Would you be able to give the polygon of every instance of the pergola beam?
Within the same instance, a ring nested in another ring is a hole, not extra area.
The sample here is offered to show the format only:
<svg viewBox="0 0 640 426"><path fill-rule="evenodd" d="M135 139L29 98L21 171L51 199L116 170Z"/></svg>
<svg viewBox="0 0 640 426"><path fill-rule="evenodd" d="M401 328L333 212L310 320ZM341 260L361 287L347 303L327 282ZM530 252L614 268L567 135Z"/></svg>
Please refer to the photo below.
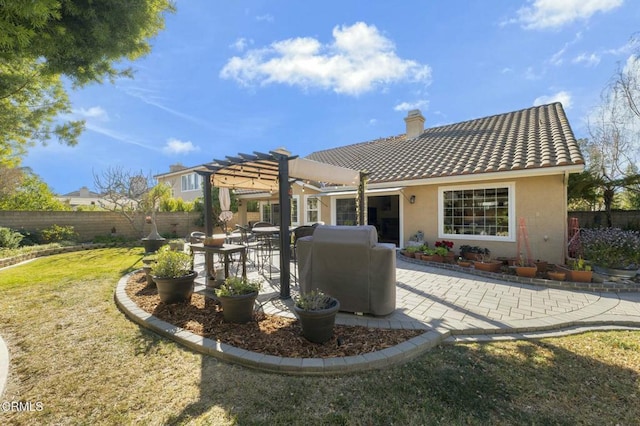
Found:
<svg viewBox="0 0 640 426"><path fill-rule="evenodd" d="M203 165L206 170L196 172L204 177L204 190L205 206L211 206L211 196L212 182L216 181L216 186L221 186L252 189L278 190L280 210L279 214L280 228L280 298L285 299L290 298L290 263L291 251L290 244L291 204L290 184L292 180L310 178L319 178L332 183L353 184L358 180L355 176L358 172L332 165L323 165L315 161L301 159L282 151L272 151L265 153L254 151L253 154L240 153L235 156L226 156L226 160L215 160L211 163ZM367 175L360 172L359 181L359 193L358 197L360 209L359 221L362 225L366 220L366 199L364 199L364 183ZM211 208L205 208L205 228L208 236L213 233ZM295 171L296 175L290 176L291 168Z"/></svg>

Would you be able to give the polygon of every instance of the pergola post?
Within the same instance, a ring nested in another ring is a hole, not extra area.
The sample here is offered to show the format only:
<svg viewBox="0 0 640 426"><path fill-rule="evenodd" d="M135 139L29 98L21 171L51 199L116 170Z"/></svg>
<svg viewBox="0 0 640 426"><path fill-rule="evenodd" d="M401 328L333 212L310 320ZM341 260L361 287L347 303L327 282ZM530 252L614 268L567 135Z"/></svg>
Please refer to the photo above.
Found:
<svg viewBox="0 0 640 426"><path fill-rule="evenodd" d="M289 229L291 220L291 211L289 175L289 156L278 153L272 153L277 158L279 166L278 171L278 184L280 209L279 213L280 225L279 241L280 245L280 299L288 299L291 297L290 292L290 259L291 255L290 240L290 233Z"/></svg>
<svg viewBox="0 0 640 426"><path fill-rule="evenodd" d="M211 173L199 173L203 178L204 188L203 186L204 195L204 220L205 232L206 236L211 236L213 233L212 203L212 198L211 191L212 193Z"/></svg>
<svg viewBox="0 0 640 426"><path fill-rule="evenodd" d="M358 225L362 226L367 224L367 218L366 213L367 209L366 196L365 194L366 190L366 181L368 174L366 171L361 171L359 174L359 182L357 195Z"/></svg>

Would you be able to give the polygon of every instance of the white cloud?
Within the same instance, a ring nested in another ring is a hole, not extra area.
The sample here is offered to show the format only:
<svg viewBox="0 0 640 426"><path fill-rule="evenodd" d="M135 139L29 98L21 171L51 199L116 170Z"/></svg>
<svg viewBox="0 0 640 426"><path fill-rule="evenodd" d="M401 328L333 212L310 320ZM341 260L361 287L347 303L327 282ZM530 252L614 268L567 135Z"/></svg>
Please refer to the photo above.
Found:
<svg viewBox="0 0 640 426"><path fill-rule="evenodd" d="M302 37L275 42L266 48L249 50L243 57L232 57L220 72L220 78L233 79L246 86L276 84L287 84L305 89L320 88L348 95L358 95L392 83L403 82L415 82L429 85L431 76L430 66L420 64L414 61L400 58L395 54L395 46L392 41L382 35L375 26L370 26L361 21L351 26L336 26L333 30L334 41L330 44L324 45L314 38Z"/></svg>
<svg viewBox="0 0 640 426"><path fill-rule="evenodd" d="M408 111L416 109L424 109L428 108L429 102L428 100L419 100L417 101L412 103L408 102L403 102L395 106L394 109L396 111Z"/></svg>
<svg viewBox="0 0 640 426"><path fill-rule="evenodd" d="M72 113L76 116L87 119L90 118L97 119L101 121L108 121L109 119L107 112L103 108L99 106L95 106L87 109L83 108L73 110Z"/></svg>
<svg viewBox="0 0 640 426"><path fill-rule="evenodd" d="M623 0L530 0L531 6L526 6L519 9L517 13L518 17L514 21L519 23L526 29L539 29L558 28L564 25L579 20L587 20L593 15L598 12L607 12L616 8L622 5Z"/></svg>
<svg viewBox="0 0 640 426"><path fill-rule="evenodd" d="M540 96L534 100L533 105L536 106L557 102L561 102L565 109L570 109L572 104L571 95L568 91L561 91L555 94L547 96Z"/></svg>
<svg viewBox="0 0 640 426"><path fill-rule="evenodd" d="M181 141L174 138L170 138L162 149L165 154L186 154L195 151L199 151L199 147L193 145L192 141Z"/></svg>
<svg viewBox="0 0 640 426"><path fill-rule="evenodd" d="M377 125L378 121L378 120L374 118L369 120L369 124L370 126L374 126Z"/></svg>
<svg viewBox="0 0 640 426"><path fill-rule="evenodd" d="M239 38L229 46L240 52L244 51L248 46L248 45L253 44L253 40L251 39Z"/></svg>
<svg viewBox="0 0 640 426"><path fill-rule="evenodd" d="M503 74L513 73L513 69L509 67L506 67L501 70L502 75Z"/></svg>
<svg viewBox="0 0 640 426"><path fill-rule="evenodd" d="M573 59L572 62L578 64L583 63L587 66L594 66L598 65L601 59L600 56L595 53L588 54L586 53L582 53Z"/></svg>

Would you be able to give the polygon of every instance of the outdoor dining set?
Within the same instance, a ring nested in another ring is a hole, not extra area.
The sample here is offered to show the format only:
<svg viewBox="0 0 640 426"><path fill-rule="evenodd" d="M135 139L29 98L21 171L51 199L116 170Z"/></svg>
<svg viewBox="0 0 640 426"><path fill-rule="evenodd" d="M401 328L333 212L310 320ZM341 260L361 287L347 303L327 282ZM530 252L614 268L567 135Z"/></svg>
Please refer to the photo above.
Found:
<svg viewBox="0 0 640 426"><path fill-rule="evenodd" d="M329 226L315 224L289 228L291 238L290 253L293 266L290 271L291 277L303 293L316 289L323 291L339 299L342 311L383 315L393 312L396 305L396 245L379 243L375 226ZM248 262L258 270L266 279L271 280L275 269L274 256L281 256L280 237L280 227L266 222L256 222L252 227L237 225L233 232L206 237L203 233L192 233L189 246L192 253L205 253L206 286L213 289L233 273L246 279Z"/></svg>

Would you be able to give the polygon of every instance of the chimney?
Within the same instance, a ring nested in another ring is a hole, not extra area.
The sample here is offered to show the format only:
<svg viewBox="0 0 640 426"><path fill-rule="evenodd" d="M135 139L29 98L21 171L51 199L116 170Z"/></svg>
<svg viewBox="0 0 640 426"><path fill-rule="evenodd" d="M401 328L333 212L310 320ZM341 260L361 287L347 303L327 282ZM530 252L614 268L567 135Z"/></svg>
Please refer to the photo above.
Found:
<svg viewBox="0 0 640 426"><path fill-rule="evenodd" d="M424 125L425 119L422 115L419 109L409 110L407 117L404 119L406 124L406 139L412 139L420 135L424 130Z"/></svg>
<svg viewBox="0 0 640 426"><path fill-rule="evenodd" d="M169 166L170 170L170 173L185 169L186 167L181 164L182 163L177 163Z"/></svg>

